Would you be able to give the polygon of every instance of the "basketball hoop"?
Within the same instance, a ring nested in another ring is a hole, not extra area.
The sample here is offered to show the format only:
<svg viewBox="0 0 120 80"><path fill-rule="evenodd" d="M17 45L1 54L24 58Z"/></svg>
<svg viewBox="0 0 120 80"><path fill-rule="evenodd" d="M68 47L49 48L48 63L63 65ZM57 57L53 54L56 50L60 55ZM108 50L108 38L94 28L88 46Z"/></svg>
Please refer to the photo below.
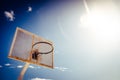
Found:
<svg viewBox="0 0 120 80"><path fill-rule="evenodd" d="M42 54L48 54L52 52L53 52L54 49L51 43L47 42L37 42L32 45L32 48L34 51L34 47L37 46L41 46L45 44L45 46L47 46L52 50L47 51L43 51L43 52L40 51L37 53ZM45 48L45 47L44 46L44 48Z"/></svg>

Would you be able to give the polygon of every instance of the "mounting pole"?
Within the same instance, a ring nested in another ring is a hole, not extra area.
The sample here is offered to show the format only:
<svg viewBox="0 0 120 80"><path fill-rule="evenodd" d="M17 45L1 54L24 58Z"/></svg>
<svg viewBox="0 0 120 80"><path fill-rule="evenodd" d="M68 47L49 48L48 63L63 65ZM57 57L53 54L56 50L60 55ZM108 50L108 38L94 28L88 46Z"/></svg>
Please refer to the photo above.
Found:
<svg viewBox="0 0 120 80"><path fill-rule="evenodd" d="M31 63L26 63L23 68L18 78L18 80L23 80L24 75L28 68L30 64Z"/></svg>

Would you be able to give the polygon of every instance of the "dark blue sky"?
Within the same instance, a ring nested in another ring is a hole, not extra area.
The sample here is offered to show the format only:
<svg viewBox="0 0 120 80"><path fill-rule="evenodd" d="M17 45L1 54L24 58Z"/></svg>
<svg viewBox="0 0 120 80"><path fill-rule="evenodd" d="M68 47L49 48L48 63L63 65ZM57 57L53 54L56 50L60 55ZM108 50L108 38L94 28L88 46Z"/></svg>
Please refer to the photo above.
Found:
<svg viewBox="0 0 120 80"><path fill-rule="evenodd" d="M100 21L99 21L100 17L96 17L99 18L99 19L96 19L93 15L91 21L94 20L94 23L98 25L95 29L92 28L94 27L88 26L87 28L80 22L83 15L86 14L86 10L85 3L81 0L4 0L0 1L0 37L1 35L0 42L0 80L17 80L18 77L21 70L24 65L24 63L7 58L13 38L16 27L19 27L31 32L46 39L47 39L51 40L54 44L55 51L54 58L54 62L55 68L51 70L52 69L45 68L38 66L34 65L30 65L24 77L24 80L39 80L43 79L54 80L120 80L120 68L119 70L120 64L120 45L120 37L119 39L120 33L119 23L120 19L119 10L120 10L119 1L112 1L112 0L104 2L105 1L99 1L93 0L87 1L88 6L91 11L95 12L99 12L103 10L104 14L108 15L106 20L106 16L102 16L102 20ZM101 22L105 21L106 22L105 27L103 23ZM97 16L101 14L93 14ZM108 22L110 21L107 19L109 19L113 22ZM113 16L112 13L116 13ZM101 23L99 25L96 23ZM108 12L110 13L104 13ZM6 16L9 15L9 17ZM109 26L112 25L112 27ZM91 25L94 26L96 25Z"/></svg>

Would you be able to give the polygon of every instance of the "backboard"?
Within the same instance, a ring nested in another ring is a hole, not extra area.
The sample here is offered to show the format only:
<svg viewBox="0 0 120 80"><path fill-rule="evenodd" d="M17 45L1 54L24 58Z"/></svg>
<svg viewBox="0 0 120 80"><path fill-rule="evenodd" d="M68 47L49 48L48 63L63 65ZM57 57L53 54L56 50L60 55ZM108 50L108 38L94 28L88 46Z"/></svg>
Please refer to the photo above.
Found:
<svg viewBox="0 0 120 80"><path fill-rule="evenodd" d="M20 28L16 28L16 30L13 40L10 50L9 55L8 57L13 59L18 60L25 62L34 64L47 67L52 68L53 68L53 43L50 41L36 35L32 33Z"/></svg>

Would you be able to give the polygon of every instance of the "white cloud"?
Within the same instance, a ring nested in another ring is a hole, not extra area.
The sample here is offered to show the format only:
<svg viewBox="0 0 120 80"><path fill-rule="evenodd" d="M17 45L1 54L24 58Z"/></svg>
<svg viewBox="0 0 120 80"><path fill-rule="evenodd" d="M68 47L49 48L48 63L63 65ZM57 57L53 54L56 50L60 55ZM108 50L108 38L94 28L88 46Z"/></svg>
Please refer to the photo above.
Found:
<svg viewBox="0 0 120 80"><path fill-rule="evenodd" d="M32 11L32 7L29 6L28 8L28 12L31 12Z"/></svg>
<svg viewBox="0 0 120 80"><path fill-rule="evenodd" d="M1 68L2 68L1 64L0 67Z"/></svg>
<svg viewBox="0 0 120 80"><path fill-rule="evenodd" d="M9 21L14 21L15 17L14 16L14 11L11 10L9 13L9 11L5 11L4 13L7 19L8 17Z"/></svg>
<svg viewBox="0 0 120 80"><path fill-rule="evenodd" d="M51 80L53 79L49 79L37 78L33 78L30 80Z"/></svg>
<svg viewBox="0 0 120 80"><path fill-rule="evenodd" d="M69 69L68 68L62 67L56 67L54 68L61 71L65 71Z"/></svg>
<svg viewBox="0 0 120 80"><path fill-rule="evenodd" d="M18 65L17 68L23 68L23 65ZM30 65L29 68L33 68L32 69L36 67Z"/></svg>
<svg viewBox="0 0 120 80"><path fill-rule="evenodd" d="M10 66L12 64L6 63L5 66Z"/></svg>
<svg viewBox="0 0 120 80"><path fill-rule="evenodd" d="M33 68L32 69L36 67L30 65L29 68Z"/></svg>
<svg viewBox="0 0 120 80"><path fill-rule="evenodd" d="M16 67L10 64L11 63L7 63L3 65L10 67L8 68L23 68L24 65L16 65ZM32 69L35 68L37 68L31 65L28 67ZM0 64L0 69L2 67Z"/></svg>
<svg viewBox="0 0 120 80"><path fill-rule="evenodd" d="M18 65L17 68L22 68L23 66L22 65Z"/></svg>

